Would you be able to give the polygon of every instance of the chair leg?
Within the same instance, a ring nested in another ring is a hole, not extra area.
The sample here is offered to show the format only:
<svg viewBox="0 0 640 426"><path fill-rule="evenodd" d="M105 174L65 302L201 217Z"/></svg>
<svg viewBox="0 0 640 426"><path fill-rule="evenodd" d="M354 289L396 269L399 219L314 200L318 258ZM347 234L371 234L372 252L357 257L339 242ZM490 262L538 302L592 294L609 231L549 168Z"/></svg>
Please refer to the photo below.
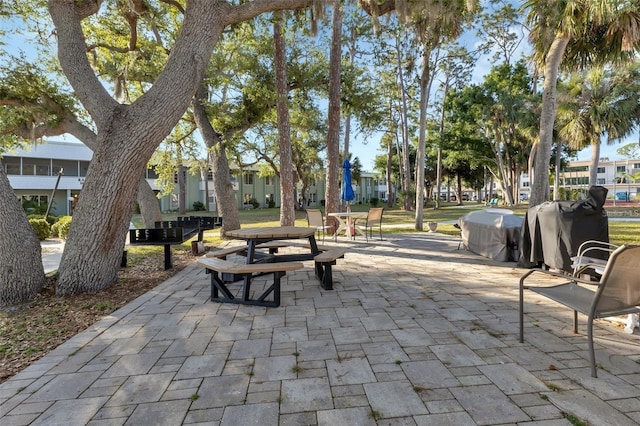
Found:
<svg viewBox="0 0 640 426"><path fill-rule="evenodd" d="M593 340L593 317L589 316L587 327L588 342L589 354L591 366L591 376L597 379L597 375L595 359L595 352Z"/></svg>

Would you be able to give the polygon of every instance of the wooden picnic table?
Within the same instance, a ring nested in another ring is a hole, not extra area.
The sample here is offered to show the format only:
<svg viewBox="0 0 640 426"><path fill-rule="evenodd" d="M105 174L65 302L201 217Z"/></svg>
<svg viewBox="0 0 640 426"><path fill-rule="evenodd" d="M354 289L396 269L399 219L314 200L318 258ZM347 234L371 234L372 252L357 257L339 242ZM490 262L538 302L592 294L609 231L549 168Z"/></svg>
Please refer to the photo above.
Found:
<svg viewBox="0 0 640 426"><path fill-rule="evenodd" d="M324 289L332 289L333 282L331 266L335 264L337 258L343 257L346 249L342 248L334 248L327 250L318 246L315 237L316 228L288 226L290 227L269 227L247 228L228 231L226 235L230 237L247 240L245 265L252 268L245 268L235 267L227 261L201 262L202 265L212 271L212 300L221 302L238 303L265 306L278 306L280 302L280 277L288 271L298 269L301 261L313 260L316 275ZM257 298L251 298L250 292L252 276L274 273L274 283ZM305 240L309 242L304 244L294 243L290 245L308 250L296 253L278 254L276 248L286 246L285 240ZM242 297L235 298L225 283L238 281L243 280ZM241 252L235 247L230 251L224 249L210 253L206 256L224 259L228 254ZM269 248L269 254L259 252L259 248ZM265 300L269 294L273 294L274 301ZM264 244L275 241L275 245ZM277 243L282 240L282 244Z"/></svg>

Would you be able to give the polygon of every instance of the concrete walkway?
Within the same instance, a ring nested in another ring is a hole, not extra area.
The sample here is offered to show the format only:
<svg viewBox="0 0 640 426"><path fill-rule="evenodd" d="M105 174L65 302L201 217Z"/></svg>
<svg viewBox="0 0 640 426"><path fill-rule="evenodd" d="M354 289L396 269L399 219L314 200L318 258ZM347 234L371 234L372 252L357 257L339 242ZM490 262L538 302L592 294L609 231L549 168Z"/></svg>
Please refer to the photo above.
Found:
<svg viewBox="0 0 640 426"><path fill-rule="evenodd" d="M169 425L192 424L227 425L572 425L568 415L592 425L632 425L640 423L640 343L638 334L625 334L620 325L606 321L598 322L595 329L599 379L590 378L586 337L571 333L571 311L527 293L525 344L518 343L518 280L523 271L511 263L498 263L458 249L458 239L436 234L385 235L385 241L337 242L351 249L334 270L334 291L323 291L313 274L312 264L283 278L282 304L278 309L213 303L209 301L209 276L195 264L76 336L0 386L0 425Z"/></svg>

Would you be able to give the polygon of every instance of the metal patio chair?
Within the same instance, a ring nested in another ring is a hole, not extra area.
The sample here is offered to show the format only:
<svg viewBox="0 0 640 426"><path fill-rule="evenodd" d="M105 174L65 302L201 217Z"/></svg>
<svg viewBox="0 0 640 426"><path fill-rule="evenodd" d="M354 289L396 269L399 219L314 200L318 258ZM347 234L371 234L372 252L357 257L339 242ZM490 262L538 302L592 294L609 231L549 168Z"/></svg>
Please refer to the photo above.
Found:
<svg viewBox="0 0 640 426"><path fill-rule="evenodd" d="M322 235L322 240L324 243L324 237L326 233L330 227L326 222L323 213L320 209L307 209L306 212L308 226L315 228L317 233Z"/></svg>
<svg viewBox="0 0 640 426"><path fill-rule="evenodd" d="M369 236L373 237L373 228L377 226L379 230L379 234L380 240L382 240L381 225L384 208L370 208L366 217L367 218L356 218L354 222L354 227L358 225L364 227L366 241L367 240L368 242ZM362 224L359 224L359 220L363 222ZM353 237L355 240L355 231Z"/></svg>
<svg viewBox="0 0 640 426"><path fill-rule="evenodd" d="M593 339L593 319L640 312L640 287L638 259L640 259L640 246L634 245L623 245L613 251L606 264L598 282L560 273L541 269L532 269L521 277L520 282L519 296L520 342L524 341L524 290L527 289L546 297L566 306L574 311L574 333L577 333L578 322L577 317L578 312L587 315L587 329L588 345L592 377L597 377ZM525 285L525 280L531 277L535 273L540 273L565 279L563 283L550 286L535 286Z"/></svg>

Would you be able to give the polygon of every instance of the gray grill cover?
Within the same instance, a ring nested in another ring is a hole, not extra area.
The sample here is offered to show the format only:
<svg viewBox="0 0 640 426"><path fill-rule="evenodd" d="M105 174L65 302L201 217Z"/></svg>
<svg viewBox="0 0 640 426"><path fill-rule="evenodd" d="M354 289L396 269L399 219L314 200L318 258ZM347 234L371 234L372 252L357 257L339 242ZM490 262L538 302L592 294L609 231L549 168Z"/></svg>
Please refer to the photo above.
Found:
<svg viewBox="0 0 640 426"><path fill-rule="evenodd" d="M460 218L459 222L462 240L468 250L485 257L499 261L518 261L520 233L524 218L514 215L510 210L500 209L488 209L481 211L474 211Z"/></svg>
<svg viewBox="0 0 640 426"><path fill-rule="evenodd" d="M527 267L539 266L543 263L551 268L555 268L571 272L571 257L576 255L578 247L586 240L609 241L608 226L608 217L603 207L606 200L607 189L601 186L591 186L587 199L576 201L562 201L548 202L529 208L525 217L525 222L522 229L520 266Z"/></svg>

